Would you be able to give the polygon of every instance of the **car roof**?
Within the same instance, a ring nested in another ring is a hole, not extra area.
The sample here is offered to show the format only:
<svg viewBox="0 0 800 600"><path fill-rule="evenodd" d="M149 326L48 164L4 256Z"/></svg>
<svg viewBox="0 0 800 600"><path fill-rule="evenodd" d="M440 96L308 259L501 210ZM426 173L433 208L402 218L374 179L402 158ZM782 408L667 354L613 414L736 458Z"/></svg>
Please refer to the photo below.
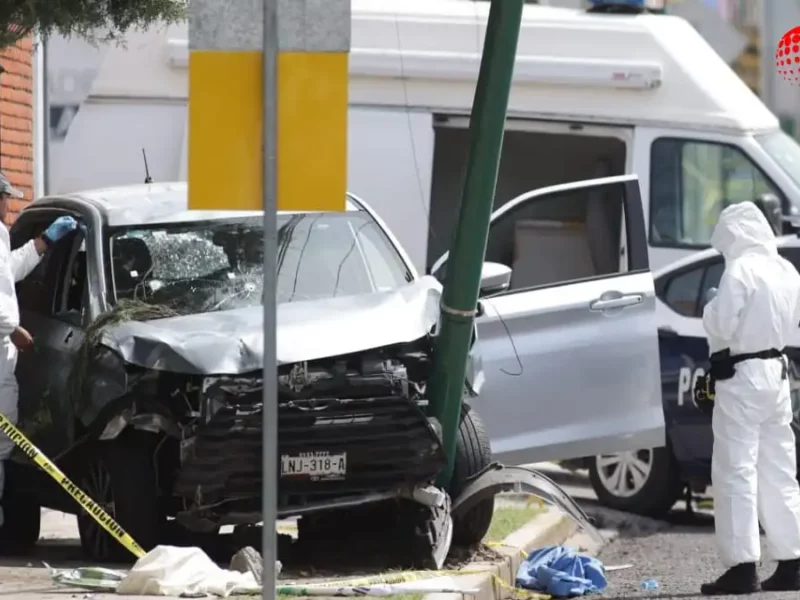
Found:
<svg viewBox="0 0 800 600"><path fill-rule="evenodd" d="M254 217L263 215L263 211L210 210L188 210L187 182L161 182L157 183L110 187L50 196L40 198L29 204L30 208L57 205L63 206L64 201L75 201L90 204L100 211L109 226L115 227L119 226L159 224ZM361 210L361 207L349 193L345 206L347 211ZM280 211L279 214L289 214L309 211Z"/></svg>
<svg viewBox="0 0 800 600"><path fill-rule="evenodd" d="M718 251L712 248L708 248L691 254L653 272L654 280L693 264L713 257L719 255ZM791 247L800 247L800 236L792 234L777 237L776 241L778 248Z"/></svg>

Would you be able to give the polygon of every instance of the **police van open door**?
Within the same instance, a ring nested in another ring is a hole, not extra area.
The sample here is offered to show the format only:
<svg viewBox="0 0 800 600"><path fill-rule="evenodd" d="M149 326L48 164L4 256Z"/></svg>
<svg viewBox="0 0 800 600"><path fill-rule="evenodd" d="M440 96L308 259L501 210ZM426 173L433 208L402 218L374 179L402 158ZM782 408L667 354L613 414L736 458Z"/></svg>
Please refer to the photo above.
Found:
<svg viewBox="0 0 800 600"><path fill-rule="evenodd" d="M492 215L485 261L505 265L513 270L508 288L482 297L478 328L486 382L479 398L473 401L487 426L495 459L511 464L578 457L664 445L664 420L661 397L653 279L648 267L648 252L638 180L632 174L554 186L528 192L505 204ZM446 254L435 263L431 272L442 280L446 275ZM621 239L625 238L626 260L620 260Z"/></svg>

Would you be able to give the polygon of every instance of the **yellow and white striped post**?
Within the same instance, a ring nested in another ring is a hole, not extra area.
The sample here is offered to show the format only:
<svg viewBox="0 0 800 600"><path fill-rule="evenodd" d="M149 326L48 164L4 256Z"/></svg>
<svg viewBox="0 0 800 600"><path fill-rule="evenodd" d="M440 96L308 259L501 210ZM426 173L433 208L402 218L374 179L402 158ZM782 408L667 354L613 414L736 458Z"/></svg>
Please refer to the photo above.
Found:
<svg viewBox="0 0 800 600"><path fill-rule="evenodd" d="M189 209L264 210L263 328L263 472L262 491L263 545L263 599L272 600L276 594L276 544L274 524L277 516L278 438L275 272L277 249L277 210L345 210L346 180L348 55L350 43L350 0L191 0L189 8Z"/></svg>
<svg viewBox="0 0 800 600"><path fill-rule="evenodd" d="M277 128L276 137L278 210L344 210L346 189L348 56L350 44L350 0L271 0L277 12L277 82L275 99L264 99L264 7L270 0L193 0L189 4L189 208L194 209L258 210L264 205L264 102L277 102Z"/></svg>

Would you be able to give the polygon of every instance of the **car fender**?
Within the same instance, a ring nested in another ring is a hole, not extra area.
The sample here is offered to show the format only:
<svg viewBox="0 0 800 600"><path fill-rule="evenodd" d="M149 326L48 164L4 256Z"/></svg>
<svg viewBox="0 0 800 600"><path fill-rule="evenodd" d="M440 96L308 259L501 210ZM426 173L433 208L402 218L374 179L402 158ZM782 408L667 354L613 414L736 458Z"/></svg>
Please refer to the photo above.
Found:
<svg viewBox="0 0 800 600"><path fill-rule="evenodd" d="M547 503L559 508L574 520L596 542L604 544L605 540L578 504L557 484L544 474L534 469L522 466L507 466L497 463L493 463L471 478L460 494L453 501L451 510L454 518L464 514L480 502L501 492L514 492L534 495Z"/></svg>

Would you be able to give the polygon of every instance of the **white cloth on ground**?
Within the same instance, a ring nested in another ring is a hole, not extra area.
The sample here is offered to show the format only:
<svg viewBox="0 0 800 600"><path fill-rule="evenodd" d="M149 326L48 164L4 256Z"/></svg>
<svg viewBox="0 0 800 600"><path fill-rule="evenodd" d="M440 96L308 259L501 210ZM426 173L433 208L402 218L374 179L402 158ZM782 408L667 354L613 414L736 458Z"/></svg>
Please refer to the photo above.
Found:
<svg viewBox="0 0 800 600"><path fill-rule="evenodd" d="M262 589L251 572L243 573L222 569L207 556L201 549L194 547L158 546L137 561L125 578L118 584L116 594L167 596L178 596L182 594L201 593L224 597L234 595L259 593Z"/></svg>

